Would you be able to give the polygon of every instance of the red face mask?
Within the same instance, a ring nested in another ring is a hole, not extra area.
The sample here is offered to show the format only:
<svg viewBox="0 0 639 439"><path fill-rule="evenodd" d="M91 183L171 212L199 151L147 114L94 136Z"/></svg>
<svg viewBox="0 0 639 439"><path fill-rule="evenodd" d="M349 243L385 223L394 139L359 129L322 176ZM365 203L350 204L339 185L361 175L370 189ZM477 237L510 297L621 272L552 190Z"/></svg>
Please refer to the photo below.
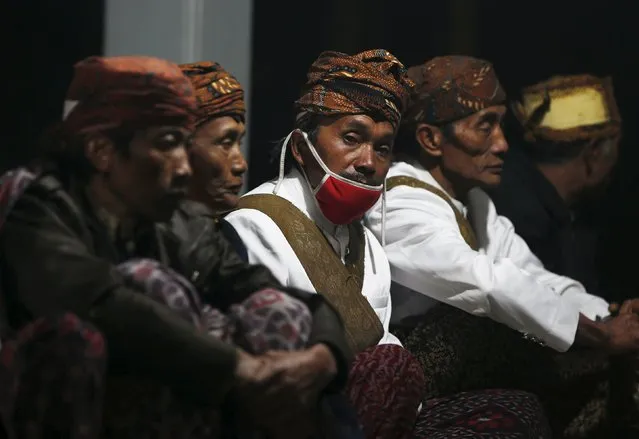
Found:
<svg viewBox="0 0 639 439"><path fill-rule="evenodd" d="M384 189L384 185L374 186L368 185L347 179L331 171L322 160L314 147L309 140L306 133L302 132L305 140L316 161L326 173L319 185L313 190L318 206L326 218L334 224L342 225L351 223L362 218L367 211L374 206L379 199Z"/></svg>

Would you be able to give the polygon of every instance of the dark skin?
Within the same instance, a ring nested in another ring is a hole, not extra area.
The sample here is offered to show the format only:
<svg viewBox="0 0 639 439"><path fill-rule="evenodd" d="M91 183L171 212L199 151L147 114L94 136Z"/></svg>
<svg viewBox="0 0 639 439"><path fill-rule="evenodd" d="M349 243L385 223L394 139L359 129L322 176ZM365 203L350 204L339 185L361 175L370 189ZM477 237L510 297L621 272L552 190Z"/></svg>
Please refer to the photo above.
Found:
<svg viewBox="0 0 639 439"><path fill-rule="evenodd" d="M339 175L354 181L374 186L382 185L391 164L391 157L395 134L393 126L388 121L377 121L366 115L348 115L335 118L326 118L319 125L314 145L320 157L329 169ZM304 170L312 186L317 187L325 173L313 156L300 132L296 131L292 136L291 149L294 157L297 162Z"/></svg>
<svg viewBox="0 0 639 439"><path fill-rule="evenodd" d="M415 135L417 141L421 147L420 162L432 175L439 184L453 197L465 202L469 190L475 187L487 188L494 187L501 182L501 173L508 146L501 125L506 112L506 107L502 105L489 107L460 120L453 122L446 131L438 126L423 123L417 125ZM594 322L581 314L575 339L577 344L600 349L613 353L636 352L639 348L639 315L635 313L626 313L605 322ZM596 179L609 172L608 166L600 166L596 173ZM635 309L636 304L627 304L625 309Z"/></svg>
<svg viewBox="0 0 639 439"><path fill-rule="evenodd" d="M130 219L156 221L167 221L171 216L186 193L188 181L192 173L187 154L187 142L191 131L179 126L155 126L135 133L126 154L121 153L108 137L96 135L88 141L85 151L88 159L97 171L91 181L89 190L102 206L113 215L122 220Z"/></svg>
<svg viewBox="0 0 639 439"><path fill-rule="evenodd" d="M216 213L223 213L235 208L238 203L243 184L244 176L247 170L247 163L241 151L241 144L246 131L244 122L229 116L214 118L198 126L192 138L192 143L189 153L191 166L193 170L193 177L189 186L189 197L206 205Z"/></svg>
<svg viewBox="0 0 639 439"><path fill-rule="evenodd" d="M616 165L619 153L619 138L609 138L590 142L584 146L577 156L565 162L559 163L539 163L538 168L553 185L561 197L569 206L573 207L578 204L596 201L603 193L608 186L613 169Z"/></svg>
<svg viewBox="0 0 639 439"><path fill-rule="evenodd" d="M504 155L509 148L502 129L502 122L506 112L506 107L502 105L489 107L451 124L449 132L445 132L441 127L423 123L416 127L416 139L422 148L423 165L452 197L463 200L469 190L475 187L494 187L500 183L504 160Z"/></svg>
<svg viewBox="0 0 639 439"><path fill-rule="evenodd" d="M86 156L97 171L89 182L88 193L94 204L106 210L114 217L122 221L136 222L141 220L164 221L169 219L181 200L185 197L191 172L188 157L187 142L191 134L188 130L178 126L158 126L136 132L126 154L121 152L107 136L96 135L88 141L85 150ZM300 414L308 414L321 393L337 374L337 366L331 351L326 345L319 344L299 352L268 352L259 356L251 355L238 349L238 359L235 374L237 378L237 393L245 409L254 414L255 423L268 430L285 430L283 426L296 421ZM291 406L283 410L283 404ZM279 433L276 437L286 437Z"/></svg>

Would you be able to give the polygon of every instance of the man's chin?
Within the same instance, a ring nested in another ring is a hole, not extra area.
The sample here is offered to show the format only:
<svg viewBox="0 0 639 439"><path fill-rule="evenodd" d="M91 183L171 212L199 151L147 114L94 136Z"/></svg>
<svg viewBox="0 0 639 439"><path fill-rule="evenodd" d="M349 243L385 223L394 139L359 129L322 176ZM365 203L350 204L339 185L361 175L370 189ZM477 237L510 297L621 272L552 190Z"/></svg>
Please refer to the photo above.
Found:
<svg viewBox="0 0 639 439"><path fill-rule="evenodd" d="M484 176L479 183L479 187L483 189L489 189L487 190L493 189L499 186L501 182L502 179L501 174L489 174L491 175Z"/></svg>

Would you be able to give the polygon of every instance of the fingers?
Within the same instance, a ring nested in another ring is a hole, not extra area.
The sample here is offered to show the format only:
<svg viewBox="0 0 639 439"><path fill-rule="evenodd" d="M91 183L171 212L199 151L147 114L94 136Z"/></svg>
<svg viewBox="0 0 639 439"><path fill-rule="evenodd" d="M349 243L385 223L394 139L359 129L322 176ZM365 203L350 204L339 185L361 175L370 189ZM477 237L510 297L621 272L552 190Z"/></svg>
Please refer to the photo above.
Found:
<svg viewBox="0 0 639 439"><path fill-rule="evenodd" d="M629 314L633 313L633 301L631 300L627 300L622 303L622 304L619 311L620 314Z"/></svg>

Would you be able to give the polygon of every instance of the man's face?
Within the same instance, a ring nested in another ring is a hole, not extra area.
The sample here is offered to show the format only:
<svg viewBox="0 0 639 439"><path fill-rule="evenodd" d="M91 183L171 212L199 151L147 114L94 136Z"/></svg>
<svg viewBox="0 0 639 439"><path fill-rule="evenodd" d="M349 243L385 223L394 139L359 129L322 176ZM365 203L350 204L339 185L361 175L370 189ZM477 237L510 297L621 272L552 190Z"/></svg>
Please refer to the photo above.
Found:
<svg viewBox="0 0 639 439"><path fill-rule="evenodd" d="M379 122L366 115L349 115L336 118L329 118L319 125L314 145L320 157L331 171L341 176L351 180L370 185L377 186L382 184L390 167L392 150L395 134L393 127L390 122L384 121ZM325 173L314 158L301 135L297 132L293 139L294 144L293 153L298 163L304 168L312 186L316 187L321 181Z"/></svg>
<svg viewBox="0 0 639 439"><path fill-rule="evenodd" d="M157 126L136 132L129 146L128 153L115 152L107 177L112 191L119 198L130 215L154 221L165 221L169 219L181 201L186 195L188 181L191 174L191 170L188 159L186 143L191 133L180 126Z"/></svg>
<svg viewBox="0 0 639 439"><path fill-rule="evenodd" d="M217 211L229 210L237 206L239 195L243 185L243 178L247 168L247 164L241 151L241 143L245 133L245 124L228 116L213 119L199 126L194 135L189 154L194 174L190 186L190 195Z"/></svg>
<svg viewBox="0 0 639 439"><path fill-rule="evenodd" d="M619 138L609 138L601 141L594 149L587 152L588 156L586 159L588 170L585 174L581 198L594 201L603 195L610 183L613 171L617 163L619 152Z"/></svg>
<svg viewBox="0 0 639 439"><path fill-rule="evenodd" d="M479 112L453 123L450 130L444 130L441 151L442 167L444 171L452 175L453 179L465 181L468 186L491 187L496 186L500 183L505 154L508 147L501 125L507 108L502 105L489 107Z"/></svg>

